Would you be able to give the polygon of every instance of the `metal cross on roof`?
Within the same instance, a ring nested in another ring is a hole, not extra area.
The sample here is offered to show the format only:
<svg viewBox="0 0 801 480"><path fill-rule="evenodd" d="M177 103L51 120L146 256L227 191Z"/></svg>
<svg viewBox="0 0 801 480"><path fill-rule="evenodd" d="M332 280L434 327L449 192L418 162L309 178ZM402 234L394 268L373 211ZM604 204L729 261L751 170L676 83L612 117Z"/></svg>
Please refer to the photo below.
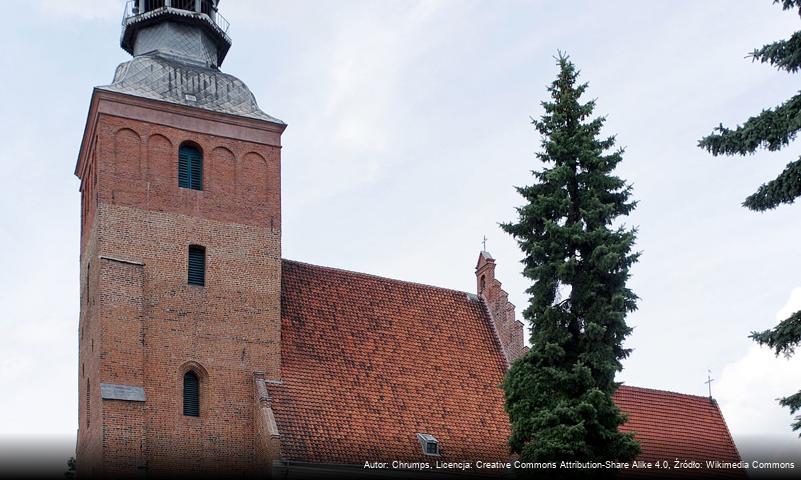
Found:
<svg viewBox="0 0 801 480"><path fill-rule="evenodd" d="M709 398L712 399L711 387L711 383L715 380L711 378L711 370L708 370L708 379L705 383L708 385L709 393Z"/></svg>
<svg viewBox="0 0 801 480"><path fill-rule="evenodd" d="M482 243L483 245L483 251L486 251L486 247L487 237L485 236L484 235Z"/></svg>

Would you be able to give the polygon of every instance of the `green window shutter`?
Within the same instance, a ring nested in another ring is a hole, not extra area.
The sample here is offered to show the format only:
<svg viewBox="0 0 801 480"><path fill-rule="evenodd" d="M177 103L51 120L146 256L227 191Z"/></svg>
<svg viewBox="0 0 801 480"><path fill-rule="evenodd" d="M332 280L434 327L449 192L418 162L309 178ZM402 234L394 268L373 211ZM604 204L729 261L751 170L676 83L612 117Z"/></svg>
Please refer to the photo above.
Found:
<svg viewBox="0 0 801 480"><path fill-rule="evenodd" d="M200 246L189 246L188 263L188 283L190 284L204 286L205 284L205 249Z"/></svg>
<svg viewBox="0 0 801 480"><path fill-rule="evenodd" d="M196 150L194 150L193 154L190 158L190 188L197 190L202 190L203 167L202 156L200 152Z"/></svg>
<svg viewBox="0 0 801 480"><path fill-rule="evenodd" d="M203 174L203 157L200 150L192 146L186 145L182 145L179 149L179 170L178 175L179 183L179 187L184 188L189 188L197 190L203 190L203 184L202 178Z"/></svg>
<svg viewBox="0 0 801 480"><path fill-rule="evenodd" d="M187 147L181 147L179 150L179 172L178 176L179 180L179 187L184 188L189 188L190 184L189 163L189 156L187 152Z"/></svg>
<svg viewBox="0 0 801 480"><path fill-rule="evenodd" d="M186 416L190 416L199 417L199 386L199 380L196 374L191 371L187 371L184 376L183 393L183 414Z"/></svg>

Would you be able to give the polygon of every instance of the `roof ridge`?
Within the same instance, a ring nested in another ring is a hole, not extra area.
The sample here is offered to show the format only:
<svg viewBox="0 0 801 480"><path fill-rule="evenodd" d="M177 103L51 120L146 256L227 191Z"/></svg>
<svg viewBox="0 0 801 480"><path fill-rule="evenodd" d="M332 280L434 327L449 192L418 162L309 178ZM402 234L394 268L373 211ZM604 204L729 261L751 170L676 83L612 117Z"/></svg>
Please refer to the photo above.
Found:
<svg viewBox="0 0 801 480"><path fill-rule="evenodd" d="M654 388L637 386L621 383L619 387L635 390L641 390L657 393L666 393L679 396L686 397L692 397L697 399L710 400L710 397L701 395L697 395L679 392L677 392L670 390L658 389ZM717 405L717 401L713 399L712 398L713 402Z"/></svg>
<svg viewBox="0 0 801 480"><path fill-rule="evenodd" d="M421 283L378 275L335 267L326 266L284 258L282 258L282 262L290 263L312 267L341 273L351 274L363 277L403 284L424 287L448 292L462 294L475 297L476 295L472 293L460 290Z"/></svg>

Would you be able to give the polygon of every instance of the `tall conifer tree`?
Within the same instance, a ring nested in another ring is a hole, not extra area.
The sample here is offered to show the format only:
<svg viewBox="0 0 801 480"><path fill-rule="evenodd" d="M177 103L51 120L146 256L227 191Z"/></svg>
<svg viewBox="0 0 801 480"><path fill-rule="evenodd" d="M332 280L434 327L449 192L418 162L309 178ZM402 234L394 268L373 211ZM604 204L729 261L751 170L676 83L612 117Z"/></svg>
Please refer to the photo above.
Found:
<svg viewBox="0 0 801 480"><path fill-rule="evenodd" d="M516 187L527 203L517 209L520 218L514 223L503 224L502 228L516 239L524 254L524 275L535 282L528 290L530 301L522 315L532 324L530 351L512 365L504 381L506 408L512 424L511 448L527 461L583 461L630 460L639 453L639 445L632 435L619 432L618 428L626 419L611 399L616 387L615 374L622 369L621 361L631 353L621 345L631 330L624 321L627 313L635 310L637 297L626 285L630 267L639 256L632 252L636 231L616 224L617 219L630 213L637 203L630 200L631 188L612 172L622 159L623 149L615 149L615 137L602 138L600 132L606 118L592 118L595 101L579 102L588 84L577 84L578 72L569 58L560 52L557 62L560 71L555 81L549 86L550 100L542 103L545 113L539 120L531 119L542 138L542 151L536 155L545 165L533 174L536 180L531 186ZM550 477L561 472L545 471Z"/></svg>
<svg viewBox="0 0 801 480"><path fill-rule="evenodd" d="M765 110L733 129L719 125L712 134L701 139L698 145L715 155L751 154L761 147L771 151L777 151L788 145L796 136L801 128L801 91L784 103L772 109ZM792 204L801 194L801 158L789 163L778 177L760 186L756 192L746 198L743 204L746 208L760 212L772 209L782 204ZM801 31L797 31L787 40L778 41L755 50L751 55L754 61L766 63L791 73L797 73L801 68ZM801 310L782 321L775 328L760 332L752 332L751 338L775 351L776 355L792 355L795 349L801 342ZM793 395L780 399L779 403L790 408L792 415L801 410L801 390ZM801 0L773 0L782 5L783 10L798 8L801 16ZM792 426L793 430L801 431L801 415L797 415Z"/></svg>

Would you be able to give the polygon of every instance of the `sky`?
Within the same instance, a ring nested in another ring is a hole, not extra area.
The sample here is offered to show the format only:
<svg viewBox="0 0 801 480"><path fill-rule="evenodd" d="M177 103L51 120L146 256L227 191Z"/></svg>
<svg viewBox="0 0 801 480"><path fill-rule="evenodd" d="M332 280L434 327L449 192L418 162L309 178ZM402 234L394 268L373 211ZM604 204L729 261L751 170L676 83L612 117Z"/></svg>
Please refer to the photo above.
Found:
<svg viewBox="0 0 801 480"><path fill-rule="evenodd" d="M531 183L540 141L529 120L542 114L540 103L557 72L553 56L566 51L589 83L586 99L597 98L597 114L608 116L604 133L615 135L626 151L617 173L631 183L638 208L625 222L639 228L637 248L642 254L628 285L640 296L639 310L627 317L634 330L626 344L634 350L618 378L627 384L707 396L707 374L711 371L712 389L744 458L752 444L768 438L796 451L801 442L790 430L791 414L775 400L801 389L801 356L779 359L747 338L751 331L768 329L801 306L800 203L759 214L740 207L742 200L801 154L801 145L745 157L713 157L697 147L697 141L720 123L731 126L796 94L798 78L746 58L754 48L788 36L801 26L799 16L763 0L564 2L461 0L304 1L224 0L220 12L230 21L233 46L221 69L246 81L266 112L288 122L282 154L283 255L287 258L467 291L475 290L474 268L484 235L497 264L496 273L520 312L527 302L518 246L497 224L513 220L521 199L512 187ZM77 425L77 328L79 309L79 183L73 172L93 86L110 83L116 66L130 57L119 47L120 0L0 0L6 20L0 32L3 101L0 105L0 158L4 182L0 194L0 302L4 307L0 353L0 438L65 438L72 449Z"/></svg>

